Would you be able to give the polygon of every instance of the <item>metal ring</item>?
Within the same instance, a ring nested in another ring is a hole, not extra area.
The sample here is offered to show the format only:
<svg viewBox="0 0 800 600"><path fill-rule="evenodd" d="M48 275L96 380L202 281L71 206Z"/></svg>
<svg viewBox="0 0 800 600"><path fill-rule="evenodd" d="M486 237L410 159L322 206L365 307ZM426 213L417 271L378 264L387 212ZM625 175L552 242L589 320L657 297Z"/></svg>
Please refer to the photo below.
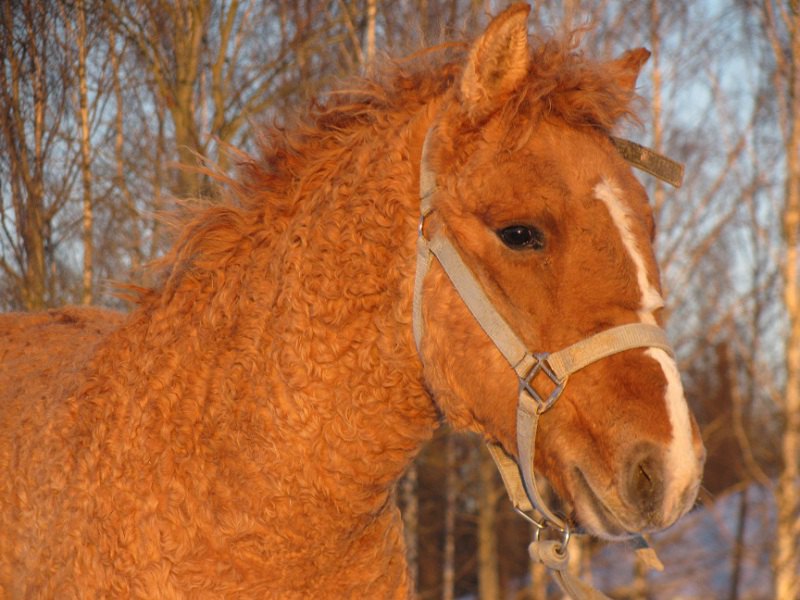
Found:
<svg viewBox="0 0 800 600"><path fill-rule="evenodd" d="M536 530L534 534L534 541L540 541L542 532L546 529L550 529L559 532L561 536L560 545L563 553L566 553L569 542L571 538L571 530L567 521L564 521L564 526L562 527L546 519L542 524L532 519L523 513L520 513L537 526Z"/></svg>
<svg viewBox="0 0 800 600"><path fill-rule="evenodd" d="M418 224L418 237L424 239L428 242L427 238L424 238L423 230L425 219L435 210L431 207L424 212L420 213Z"/></svg>

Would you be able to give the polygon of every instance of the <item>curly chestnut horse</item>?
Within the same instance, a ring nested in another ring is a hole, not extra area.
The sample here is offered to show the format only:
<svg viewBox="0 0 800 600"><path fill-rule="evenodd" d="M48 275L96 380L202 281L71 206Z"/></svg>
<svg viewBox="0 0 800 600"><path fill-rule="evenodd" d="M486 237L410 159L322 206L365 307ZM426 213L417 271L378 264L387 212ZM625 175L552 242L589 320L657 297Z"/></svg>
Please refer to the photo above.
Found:
<svg viewBox="0 0 800 600"><path fill-rule="evenodd" d="M406 598L412 595L394 486L443 417L457 429L476 432L517 458L518 378L450 279L439 257L417 259L417 240L447 239L498 316L530 349L553 352L621 325L640 324L656 330L663 303L653 249L653 220L645 192L609 137L616 122L629 115L635 82L648 51L637 49L606 63L585 57L568 42L546 38L528 46L527 6L512 5L469 46L439 47L387 68L383 74L333 97L294 127L269 131L259 158L242 164L242 175L226 184L227 201L193 214L162 266L158 285L137 291L137 306L128 316L88 307L4 315L0 326L0 598ZM535 443L537 469L563 498L571 521L596 536L618 538L668 527L691 507L697 494L704 453L669 350L648 342L615 352L572 373L557 403L541 415ZM415 344L411 315L418 313L419 348ZM430 184L421 210L420 176Z"/></svg>

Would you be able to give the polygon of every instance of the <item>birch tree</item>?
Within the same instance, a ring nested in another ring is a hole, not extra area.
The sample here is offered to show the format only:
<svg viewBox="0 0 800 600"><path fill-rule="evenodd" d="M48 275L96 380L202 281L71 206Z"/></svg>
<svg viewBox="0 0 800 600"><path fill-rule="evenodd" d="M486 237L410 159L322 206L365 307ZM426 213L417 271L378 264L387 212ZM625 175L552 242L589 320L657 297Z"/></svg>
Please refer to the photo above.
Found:
<svg viewBox="0 0 800 600"><path fill-rule="evenodd" d="M797 272L800 267L800 2L794 0L784 3L767 0L764 4L764 16L765 28L773 49L776 66L775 81L779 94L778 98L779 120L785 146L785 185L782 221L785 252L783 267L783 299L789 324L786 336L786 355L785 359L786 379L783 403L782 468L776 491L778 511L777 530L777 545L774 557L776 598L800 598L800 279Z"/></svg>
<svg viewBox="0 0 800 600"><path fill-rule="evenodd" d="M301 47L307 54L324 55L326 25L322 19L311 19L303 11L303 7L284 3L258 2L254 0L211 0L170 2L163 0L127 0L105 3L118 34L130 41L153 82L154 91L164 103L169 115L178 163L184 167L176 171L177 178L172 191L178 196L194 196L211 192L200 171L209 158L223 171L227 168L228 155L220 149L231 143L241 146L248 134L242 130L247 121L279 104L298 84L291 62Z"/></svg>
<svg viewBox="0 0 800 600"><path fill-rule="evenodd" d="M477 490L478 498L478 525L477 529L478 545L478 574L479 596L480 600L498 600L502 599L499 575L499 551L498 538L498 502L505 494L503 489L497 485L496 468L493 460L484 447L479 447L477 463L479 485Z"/></svg>
<svg viewBox="0 0 800 600"><path fill-rule="evenodd" d="M75 43L77 47L77 56L78 120L80 132L80 166L82 189L82 236L83 258L82 285L81 302L87 305L93 302L93 254L94 250L93 235L94 214L93 209L91 155L87 64L88 44L87 19L85 0L77 0L75 7L75 18L78 26L74 32Z"/></svg>
<svg viewBox="0 0 800 600"><path fill-rule="evenodd" d="M2 202L0 206L0 266L8 284L7 303L29 310L37 310L57 302L55 275L47 266L54 260L55 244L53 229L56 216L68 201L70 180L75 164L61 134L61 123L69 117L70 71L64 60L64 42L58 13L33 0L22 0L18 3L3 3L0 11L0 55L3 59L0 71L0 165ZM55 156L63 156L60 169L54 172L48 168Z"/></svg>

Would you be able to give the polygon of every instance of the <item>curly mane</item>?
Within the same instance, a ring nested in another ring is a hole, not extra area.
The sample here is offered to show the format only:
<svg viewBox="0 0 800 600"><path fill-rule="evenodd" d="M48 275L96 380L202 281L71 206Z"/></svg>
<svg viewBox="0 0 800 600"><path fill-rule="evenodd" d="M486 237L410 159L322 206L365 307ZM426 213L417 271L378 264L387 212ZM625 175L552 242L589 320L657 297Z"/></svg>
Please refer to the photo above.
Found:
<svg viewBox="0 0 800 600"><path fill-rule="evenodd" d="M345 89L332 92L324 99L313 99L307 111L290 119L288 125L273 124L262 132L256 157L238 153L238 179L208 171L220 183L221 203L211 207L196 207L184 221L173 249L164 257L154 263L155 270L162 273L163 292L168 294L187 272L223 264L217 257L241 245L243 239L259 238L259 243L267 243L284 229L303 196L334 176L354 147L369 143L369 136L377 125L406 120L432 99L448 92L460 75L468 45L450 43L430 48L402 61L391 61L370 78L352 78ZM631 93L618 85L618 74L606 65L593 61L577 50L579 36L575 34L561 38L542 38L532 45L531 64L525 85L510 99L501 113L510 134L516 137L526 136L539 118L556 116L570 125L595 127L607 132L622 118L632 118ZM158 292L128 286L126 291L138 294L138 303ZM520 112L529 116L522 128L513 123Z"/></svg>
<svg viewBox="0 0 800 600"><path fill-rule="evenodd" d="M325 101L313 100L309 109L289 127L274 126L263 132L258 157L240 163L246 195L237 199L241 203L256 210L263 207L261 195L266 191L291 197L291 190L301 187L303 175L314 171L319 154L333 151L346 152L350 141L358 143L359 134L379 121L413 113L432 99L447 92L460 75L468 48L468 44L446 44L428 49L405 60L388 63L375 77L351 79L347 88L331 93ZM633 118L631 94L618 85L617 73L590 59L578 50L578 32L565 37L540 39L531 47L532 60L526 83L517 95L509 101L509 106L530 112L534 106L539 105L541 114L558 116L570 125L589 125L609 132L622 117Z"/></svg>

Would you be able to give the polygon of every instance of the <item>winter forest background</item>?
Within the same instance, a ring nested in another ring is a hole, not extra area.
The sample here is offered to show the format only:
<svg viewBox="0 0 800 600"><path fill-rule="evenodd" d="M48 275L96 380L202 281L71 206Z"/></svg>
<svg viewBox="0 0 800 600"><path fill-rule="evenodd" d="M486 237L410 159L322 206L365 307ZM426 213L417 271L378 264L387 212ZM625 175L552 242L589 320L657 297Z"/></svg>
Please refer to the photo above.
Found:
<svg viewBox="0 0 800 600"><path fill-rule="evenodd" d="M532 33L560 32L590 23L582 38L585 52L605 58L642 45L654 52L640 79L641 123L623 134L686 164L686 184L676 191L644 175L658 221L658 248L669 305L668 330L678 352L687 393L700 423L709 455L699 507L675 527L652 540L667 568L662 574L645 573L626 545L582 540L578 567L613 598L705 598L790 600L800 596L800 282L798 276L800 209L800 9L798 0L568 0L536 2L529 21ZM384 56L401 56L431 43L477 33L505 3L470 0L14 0L0 5L0 310L36 310L73 302L126 308L108 282L146 279L141 268L168 248L171 233L156 215L175 208L174 198L199 197L213 203L216 189L202 169L175 169L176 164L231 170L237 158L226 146L252 151L261 125L302 110L345 77L379 68ZM512 511L490 459L475 439L441 431L398 487L407 526L410 558L422 599L558 598L548 578L527 563L528 528Z"/></svg>

